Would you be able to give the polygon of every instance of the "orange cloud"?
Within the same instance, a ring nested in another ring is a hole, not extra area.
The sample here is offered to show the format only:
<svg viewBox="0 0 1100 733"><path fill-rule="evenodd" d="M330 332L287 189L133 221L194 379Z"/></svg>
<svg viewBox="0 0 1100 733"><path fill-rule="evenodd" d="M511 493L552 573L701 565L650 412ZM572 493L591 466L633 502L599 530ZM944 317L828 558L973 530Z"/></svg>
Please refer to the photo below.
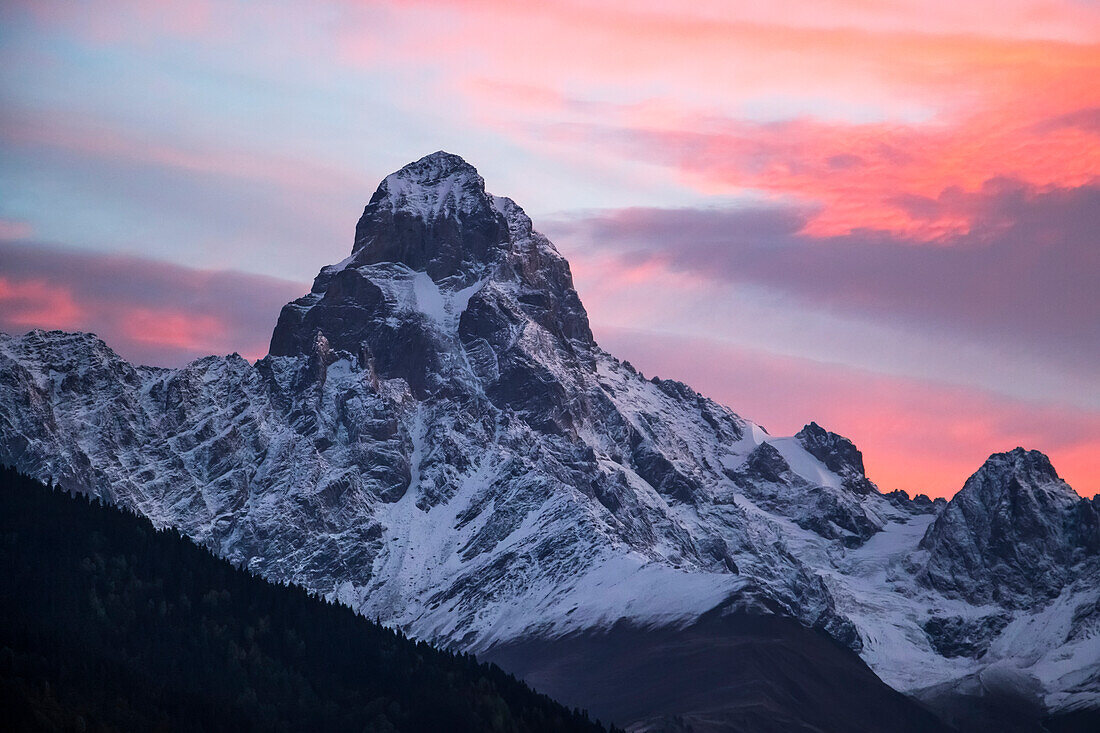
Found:
<svg viewBox="0 0 1100 733"><path fill-rule="evenodd" d="M1073 3L870 3L839 0L808 9L780 3L759 11L715 3L689 7L664 3L615 4L474 2L457 4L412 3L408 28L391 16L400 31L379 39L375 24L353 27L343 39L348 59L372 67L429 64L438 71L440 96L457 95L475 123L505 133L536 149L579 149L667 166L686 184L707 195L753 191L822 204L805 233L823 237L871 227L928 241L967 231L971 220L963 213L923 219L898 202L906 197L936 198L946 190L976 191L989 179L1009 177L1038 186L1078 186L1100 175L1100 134L1095 125L1051 124L1100 109L1100 9Z"/></svg>
<svg viewBox="0 0 1100 733"><path fill-rule="evenodd" d="M724 132L699 133L670 130L624 130L619 133L621 145L632 155L653 157L675 168L690 182L711 193L728 193L748 188L822 204L803 233L820 237L846 234L861 229L876 229L927 241L968 232L972 219L966 211L951 212L938 208L935 216L922 216L905 203L913 197L935 199L950 189L976 193L990 180L1005 176L1038 186L1077 187L1100 177L1100 136L1091 130L1068 126L1043 134L1035 132L1037 119L1018 114L1013 121L1000 114L989 113L949 126L914 126L879 123L862 125L827 123L804 119L772 124L730 123Z"/></svg>

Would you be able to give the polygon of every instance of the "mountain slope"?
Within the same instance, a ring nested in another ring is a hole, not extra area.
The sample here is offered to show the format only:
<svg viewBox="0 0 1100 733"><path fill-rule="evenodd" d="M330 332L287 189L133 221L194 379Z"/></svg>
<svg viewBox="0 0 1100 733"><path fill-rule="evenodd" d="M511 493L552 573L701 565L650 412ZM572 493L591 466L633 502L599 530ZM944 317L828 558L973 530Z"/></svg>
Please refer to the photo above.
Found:
<svg viewBox="0 0 1100 733"><path fill-rule="evenodd" d="M631 731L752 731L782 733L809 733L819 731L876 732L888 729L894 733L948 731L935 715L889 687L847 649L822 634L809 630L789 618L773 615L725 615L709 613L687 627L642 628L624 624L602 630L568 635L563 638L518 640L495 647L485 657L570 704L581 706L602 718L631 722Z"/></svg>
<svg viewBox="0 0 1100 733"><path fill-rule="evenodd" d="M212 557L174 532L158 532L144 519L50 490L8 469L0 469L0 566L5 568L0 599L0 704L9 730L163 730L596 731L603 728L539 695L495 667L418 644L297 589L271 585Z"/></svg>
<svg viewBox="0 0 1100 733"><path fill-rule="evenodd" d="M895 493L883 496L864 474L861 455L851 442L812 423L792 437L778 437L676 381L646 378L596 345L565 261L513 201L488 194L477 171L456 156L437 152L385 178L363 212L348 259L322 269L309 293L282 309L268 356L252 365L238 356L208 357L176 370L129 366L93 335L39 331L0 338L0 459L71 489L99 495L182 531L221 555L272 579L295 581L421 638L480 652L514 642L602 632L625 623L647 628L685 628L708 614L779 614L821 631L860 655L886 683L909 692L964 679L992 666L1008 664L1034 682L1044 703L1062 709L1100 701L1100 654L1087 655L1100 637L1086 608L1100 597L1085 505L1077 528L1032 544L1038 554L1063 546L1064 572L1051 594L1021 596L1017 585L986 601L974 587L986 579L948 567L947 536L975 549L979 566L992 548L954 501L946 508Z"/></svg>

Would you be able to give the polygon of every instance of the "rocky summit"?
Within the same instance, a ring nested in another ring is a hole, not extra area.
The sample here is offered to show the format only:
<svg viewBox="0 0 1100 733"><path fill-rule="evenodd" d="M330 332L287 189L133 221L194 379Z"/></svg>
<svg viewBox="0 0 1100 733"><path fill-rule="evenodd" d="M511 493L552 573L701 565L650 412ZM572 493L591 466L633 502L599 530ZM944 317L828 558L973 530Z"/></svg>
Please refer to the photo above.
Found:
<svg viewBox="0 0 1100 733"><path fill-rule="evenodd" d="M878 492L852 442L811 422L794 436L778 437L677 381L647 378L596 345L566 261L512 200L487 193L478 171L457 156L439 151L386 177L362 212L349 258L321 270L308 294L283 307L267 355L253 364L238 356L206 357L177 370L130 365L93 335L38 331L0 338L0 461L73 490L97 495L185 532L218 554L273 580L296 582L424 639L481 654L627 628L675 631L725 628L715 618L775 617L831 636L895 689L941 701L943 687L996 674L1052 712L1100 705L1100 606L1097 503L1079 498L1037 452L996 454L947 505Z"/></svg>
<svg viewBox="0 0 1100 733"><path fill-rule="evenodd" d="M1074 569L1097 554L1100 543L1100 525L1097 501L1082 498L1061 480L1045 454L1018 448L1009 453L993 455L967 482L930 528L920 545L930 553L923 570L923 579L932 586L976 604L992 603L1031 606L1056 598L1075 577Z"/></svg>

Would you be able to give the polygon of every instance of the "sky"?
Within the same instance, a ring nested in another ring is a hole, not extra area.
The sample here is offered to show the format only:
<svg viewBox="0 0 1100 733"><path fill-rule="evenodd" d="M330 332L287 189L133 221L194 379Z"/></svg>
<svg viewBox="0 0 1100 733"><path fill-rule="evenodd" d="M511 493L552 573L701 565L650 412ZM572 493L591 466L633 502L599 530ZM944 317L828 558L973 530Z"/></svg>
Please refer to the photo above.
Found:
<svg viewBox="0 0 1100 733"><path fill-rule="evenodd" d="M647 374L680 379L778 434L792 434L811 419L852 439L862 449L869 476L883 488L950 497L989 454L1021 446L1046 451L1062 476L1084 496L1100 490L1100 3L1093 0L778 0L766 3L623 1L282 2L5 0L0 6L0 330L17 334L36 327L94 331L125 358L170 367L211 352L262 358L281 305L305 292L316 270L349 254L355 222L381 177L437 149L455 152L479 169L490 191L516 199L569 260L599 344Z"/></svg>

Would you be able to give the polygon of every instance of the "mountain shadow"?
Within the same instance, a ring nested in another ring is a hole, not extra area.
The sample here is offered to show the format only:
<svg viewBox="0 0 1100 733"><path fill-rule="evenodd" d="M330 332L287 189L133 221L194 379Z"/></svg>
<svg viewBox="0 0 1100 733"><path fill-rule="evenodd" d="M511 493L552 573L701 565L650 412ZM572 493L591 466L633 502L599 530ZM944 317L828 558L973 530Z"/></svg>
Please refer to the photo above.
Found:
<svg viewBox="0 0 1100 733"><path fill-rule="evenodd" d="M941 723L926 707L884 684L858 656L823 633L802 627L796 620L779 616L710 613L686 628L643 628L622 623L602 632L587 632L552 641L538 639L515 641L490 650L487 657L566 703L582 704L595 714L610 717L634 731L673 733L709 733L741 731L768 733L864 732L927 733L955 730Z"/></svg>

